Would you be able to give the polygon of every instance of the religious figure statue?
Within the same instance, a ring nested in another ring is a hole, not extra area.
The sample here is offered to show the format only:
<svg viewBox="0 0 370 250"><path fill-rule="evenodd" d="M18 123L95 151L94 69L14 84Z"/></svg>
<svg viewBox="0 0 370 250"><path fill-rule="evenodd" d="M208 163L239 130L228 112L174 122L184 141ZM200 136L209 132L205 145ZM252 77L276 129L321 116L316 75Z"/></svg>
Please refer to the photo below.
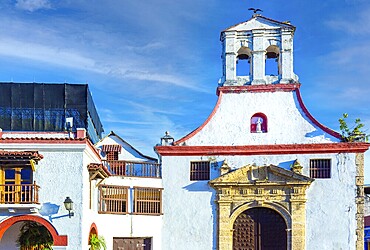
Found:
<svg viewBox="0 0 370 250"><path fill-rule="evenodd" d="M262 118L258 117L257 116L256 127L256 131L257 133L261 133L263 132L262 129L262 122L263 122Z"/></svg>

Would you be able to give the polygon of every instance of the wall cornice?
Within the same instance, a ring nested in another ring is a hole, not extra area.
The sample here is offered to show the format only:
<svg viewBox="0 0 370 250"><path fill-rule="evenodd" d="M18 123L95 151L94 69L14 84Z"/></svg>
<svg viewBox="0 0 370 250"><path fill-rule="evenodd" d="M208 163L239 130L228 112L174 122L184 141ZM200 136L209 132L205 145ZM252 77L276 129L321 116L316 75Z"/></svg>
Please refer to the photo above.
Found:
<svg viewBox="0 0 370 250"><path fill-rule="evenodd" d="M230 146L156 146L155 148L156 152L162 156L183 156L192 155L196 156L205 155L269 155L292 154L317 154L340 153L362 153L369 149L370 143L352 143L342 142L340 143L327 143L305 144L288 144L266 145L252 145Z"/></svg>

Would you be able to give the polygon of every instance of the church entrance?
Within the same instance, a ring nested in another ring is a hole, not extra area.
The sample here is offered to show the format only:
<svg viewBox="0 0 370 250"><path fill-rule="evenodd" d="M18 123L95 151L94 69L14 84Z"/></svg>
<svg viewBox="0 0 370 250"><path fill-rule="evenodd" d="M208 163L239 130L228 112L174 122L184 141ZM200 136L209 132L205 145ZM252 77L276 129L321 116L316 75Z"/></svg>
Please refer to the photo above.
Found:
<svg viewBox="0 0 370 250"><path fill-rule="evenodd" d="M233 250L287 250L287 226L282 216L272 209L259 207L257 208L252 208L245 211L237 217L234 223L233 230Z"/></svg>

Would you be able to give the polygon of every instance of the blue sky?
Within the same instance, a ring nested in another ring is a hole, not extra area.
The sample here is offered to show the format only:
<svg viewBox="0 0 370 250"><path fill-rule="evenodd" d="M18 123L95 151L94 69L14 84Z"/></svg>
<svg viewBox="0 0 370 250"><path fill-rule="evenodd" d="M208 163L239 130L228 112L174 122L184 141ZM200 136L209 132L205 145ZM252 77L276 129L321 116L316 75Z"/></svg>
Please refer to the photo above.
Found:
<svg viewBox="0 0 370 250"><path fill-rule="evenodd" d="M370 43L370 0L271 0L267 1L255 0L190 0L184 1L162 0L127 0L123 1L103 0L1 0L0 8L0 81L9 82L88 83L106 132L113 130L142 152L154 156L153 147L168 129L177 140L203 123L212 110L217 98L215 93L218 80L221 76L221 45L219 41L220 31L232 25L249 19L253 13L247 11L249 7L262 8L264 16L281 21L288 20L297 27L294 39L294 67L302 85L301 90L304 102L312 114L323 124L338 131L339 127L338 118L345 112L349 114L349 119L361 118L368 129L370 125L369 95Z"/></svg>

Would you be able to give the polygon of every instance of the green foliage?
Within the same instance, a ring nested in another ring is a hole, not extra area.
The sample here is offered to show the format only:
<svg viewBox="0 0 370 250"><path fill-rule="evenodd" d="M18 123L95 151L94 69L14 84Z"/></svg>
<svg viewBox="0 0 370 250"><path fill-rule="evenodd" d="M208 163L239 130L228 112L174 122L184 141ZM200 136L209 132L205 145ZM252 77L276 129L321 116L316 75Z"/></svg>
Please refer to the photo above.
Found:
<svg viewBox="0 0 370 250"><path fill-rule="evenodd" d="M92 234L89 242L91 246L90 250L102 250L102 249L106 250L106 244L105 240L103 236L97 236L96 234Z"/></svg>
<svg viewBox="0 0 370 250"><path fill-rule="evenodd" d="M342 137L343 141L350 142L367 142L369 137L362 129L364 125L358 117L355 121L355 124L352 128L348 127L346 120L348 118L348 114L344 113L342 118L339 119L340 127L340 129L342 133Z"/></svg>
<svg viewBox="0 0 370 250"><path fill-rule="evenodd" d="M31 221L27 221L25 222L24 222L20 230L20 232L17 239L17 243L21 250L29 249L38 250L52 250L53 240L52 236L46 227L36 222Z"/></svg>

